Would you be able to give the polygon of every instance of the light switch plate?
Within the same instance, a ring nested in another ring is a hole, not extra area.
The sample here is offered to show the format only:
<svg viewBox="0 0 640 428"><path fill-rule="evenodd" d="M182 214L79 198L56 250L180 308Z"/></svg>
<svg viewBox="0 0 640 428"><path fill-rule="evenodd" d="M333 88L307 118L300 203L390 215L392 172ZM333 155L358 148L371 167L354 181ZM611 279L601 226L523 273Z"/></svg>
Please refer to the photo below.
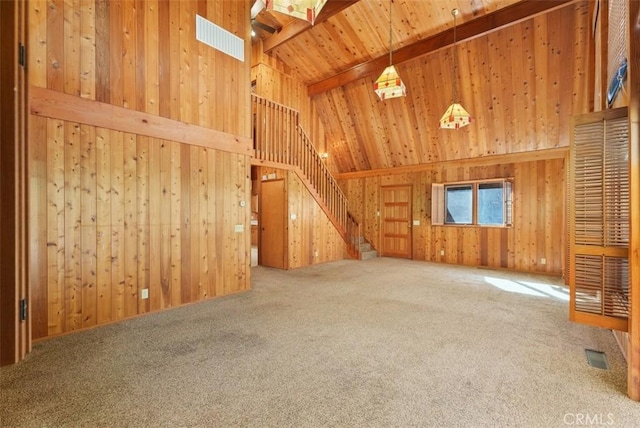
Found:
<svg viewBox="0 0 640 428"><path fill-rule="evenodd" d="M244 232L244 225L242 224L236 224L234 229L236 233L239 233Z"/></svg>

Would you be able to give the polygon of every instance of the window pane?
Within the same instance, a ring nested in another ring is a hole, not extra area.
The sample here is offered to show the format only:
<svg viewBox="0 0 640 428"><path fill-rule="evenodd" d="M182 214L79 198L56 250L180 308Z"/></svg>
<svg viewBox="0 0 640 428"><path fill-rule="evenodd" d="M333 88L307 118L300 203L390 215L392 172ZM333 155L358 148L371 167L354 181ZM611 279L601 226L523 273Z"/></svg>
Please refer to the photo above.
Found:
<svg viewBox="0 0 640 428"><path fill-rule="evenodd" d="M483 225L504 225L504 201L503 182L494 182L492 183L480 183L478 186L478 224Z"/></svg>
<svg viewBox="0 0 640 428"><path fill-rule="evenodd" d="M472 199L472 185L463 185L461 186L445 186L446 219L446 223L453 224L472 224L472 208L473 204Z"/></svg>

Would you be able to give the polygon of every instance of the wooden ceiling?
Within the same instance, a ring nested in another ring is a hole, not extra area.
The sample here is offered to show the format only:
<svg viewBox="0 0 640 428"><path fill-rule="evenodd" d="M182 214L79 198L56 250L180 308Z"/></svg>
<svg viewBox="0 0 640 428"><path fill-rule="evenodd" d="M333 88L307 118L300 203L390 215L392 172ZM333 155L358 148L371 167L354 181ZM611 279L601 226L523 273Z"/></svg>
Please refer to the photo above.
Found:
<svg viewBox="0 0 640 428"><path fill-rule="evenodd" d="M325 127L328 150L339 173L553 148L568 145L568 117L586 111L589 105L589 1L449 0L393 0L391 26L395 64L407 88L407 97L380 102L373 92L372 84L389 59L389 0L329 0L319 23L312 28L272 12L262 11L257 20L277 18L282 31L273 35L263 34L265 50L285 63L295 77L307 86ZM459 63L457 80L461 102L476 119L471 125L459 131L439 130L438 120L452 100L452 40L453 18L450 11L459 8L457 52Z"/></svg>

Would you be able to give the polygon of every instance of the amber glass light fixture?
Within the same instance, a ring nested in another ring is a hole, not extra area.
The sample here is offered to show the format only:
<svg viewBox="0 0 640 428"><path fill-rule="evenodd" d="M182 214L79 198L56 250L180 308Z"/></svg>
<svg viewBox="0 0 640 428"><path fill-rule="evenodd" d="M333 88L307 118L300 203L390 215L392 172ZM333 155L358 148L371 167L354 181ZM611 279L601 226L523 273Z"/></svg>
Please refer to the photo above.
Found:
<svg viewBox="0 0 640 428"><path fill-rule="evenodd" d="M389 64L375 82L374 85L374 90L380 100L382 100L404 96L406 96L406 88L392 63L392 25L391 18L392 0L390 0L389 17Z"/></svg>
<svg viewBox="0 0 640 428"><path fill-rule="evenodd" d="M457 55L456 44L457 40L456 25L456 17L459 13L458 9L454 9L451 11L454 21L454 32L453 55L452 91L452 103L441 118L439 127L442 129L458 129L471 123L473 119L469 113L462 107L459 100L457 84Z"/></svg>

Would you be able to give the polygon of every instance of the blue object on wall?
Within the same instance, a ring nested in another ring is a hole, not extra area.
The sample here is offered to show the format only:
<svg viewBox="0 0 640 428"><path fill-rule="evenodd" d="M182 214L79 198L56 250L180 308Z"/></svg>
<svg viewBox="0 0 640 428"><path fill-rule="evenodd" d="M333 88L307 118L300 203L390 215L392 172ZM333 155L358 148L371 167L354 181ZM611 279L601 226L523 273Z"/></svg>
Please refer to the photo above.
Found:
<svg viewBox="0 0 640 428"><path fill-rule="evenodd" d="M607 94L607 105L610 107L615 99L616 95L622 87L625 79L626 79L627 67L627 60L624 58L612 79L608 87Z"/></svg>

